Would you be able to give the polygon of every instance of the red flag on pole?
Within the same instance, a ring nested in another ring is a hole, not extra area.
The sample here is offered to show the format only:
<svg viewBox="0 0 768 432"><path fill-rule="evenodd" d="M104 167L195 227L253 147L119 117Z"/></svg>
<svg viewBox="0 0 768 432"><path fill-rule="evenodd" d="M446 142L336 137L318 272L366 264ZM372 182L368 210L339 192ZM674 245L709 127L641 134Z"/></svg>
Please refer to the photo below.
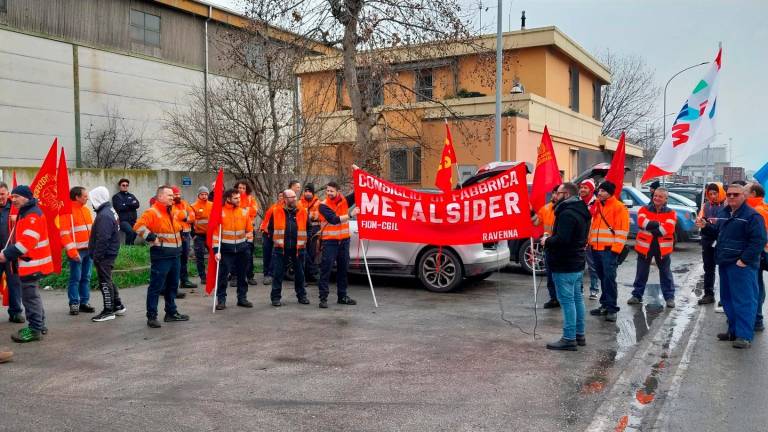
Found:
<svg viewBox="0 0 768 432"><path fill-rule="evenodd" d="M445 124L446 132L446 136L440 162L435 181L435 185L445 193L448 193L452 190L453 186L452 176L453 168L457 161L450 131L447 120Z"/></svg>
<svg viewBox="0 0 768 432"><path fill-rule="evenodd" d="M562 181L556 159L551 138L547 127L545 126L541 142L539 146L530 199L533 209L537 211L546 204L546 194L552 191L554 187L562 183Z"/></svg>
<svg viewBox="0 0 768 432"><path fill-rule="evenodd" d="M68 171L64 149L62 147L57 172L57 192L59 204L59 220L63 216L69 217L72 213L71 201L69 199L70 184L69 182Z"/></svg>
<svg viewBox="0 0 768 432"><path fill-rule="evenodd" d="M609 181L617 187L614 195L618 200L623 187L625 167L625 133L622 132L608 172L606 175L605 180Z"/></svg>
<svg viewBox="0 0 768 432"><path fill-rule="evenodd" d="M0 295L2 298L2 306L9 307L9 302L7 281L8 273L4 272L0 281ZM15 206L11 206L9 214L8 223L8 232L11 233L15 224L14 218L18 214L18 210ZM12 176L12 189L17 186L16 173L14 169ZM5 245L0 245L0 248L5 248L10 241L10 234L8 241Z"/></svg>
<svg viewBox="0 0 768 432"><path fill-rule="evenodd" d="M205 290L208 295L212 294L216 285L217 271L217 263L213 249L213 238L214 234L219 234L220 239L220 229L222 221L222 215L224 187L223 169L220 169L217 176L213 190L214 200L208 222L207 239L207 243L209 255Z"/></svg>
<svg viewBox="0 0 768 432"><path fill-rule="evenodd" d="M56 137L40 169L30 185L33 195L38 199L38 204L46 218L51 251L54 268L54 273L60 273L62 260L61 255L61 244L57 219L59 212L60 203L58 198L57 181L57 168L58 140Z"/></svg>

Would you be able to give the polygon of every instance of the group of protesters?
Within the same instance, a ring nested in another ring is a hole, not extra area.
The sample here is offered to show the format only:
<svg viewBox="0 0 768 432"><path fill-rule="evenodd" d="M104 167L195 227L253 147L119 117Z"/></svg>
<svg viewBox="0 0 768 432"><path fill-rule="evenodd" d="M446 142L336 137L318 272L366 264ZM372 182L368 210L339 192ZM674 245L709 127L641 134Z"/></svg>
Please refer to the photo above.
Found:
<svg viewBox="0 0 768 432"><path fill-rule="evenodd" d="M629 215L627 207L617 197L617 185L605 180L596 189L594 180L588 179L579 184L564 183L552 190L552 201L533 214L534 224L543 226L544 234L541 239L547 268L547 282L550 298L543 307L548 309L561 308L563 316L563 337L546 345L548 349L573 351L586 344L585 325L585 305L583 297L583 275L586 264L590 277L590 299L597 300L600 289L600 306L590 311L591 315L601 317L610 322L616 322L618 310L617 268L628 254ZM755 331L764 331L762 310L765 294L762 272L767 269L768 243L766 231L768 214L764 188L757 183L734 182L725 188L716 182L705 186L706 199L696 223L702 234L702 255L705 273L703 297L698 300L699 306L714 303L715 268L719 271L720 286L720 304L727 317L727 331L717 335L718 340L731 342L734 348L749 348ZM627 305L642 305L652 261L658 267L662 295L667 308L675 308L675 290L671 261L675 241L676 213L667 206L669 192L656 181L650 185L650 202L639 209L637 216L637 231L634 249L637 254L636 275Z"/></svg>

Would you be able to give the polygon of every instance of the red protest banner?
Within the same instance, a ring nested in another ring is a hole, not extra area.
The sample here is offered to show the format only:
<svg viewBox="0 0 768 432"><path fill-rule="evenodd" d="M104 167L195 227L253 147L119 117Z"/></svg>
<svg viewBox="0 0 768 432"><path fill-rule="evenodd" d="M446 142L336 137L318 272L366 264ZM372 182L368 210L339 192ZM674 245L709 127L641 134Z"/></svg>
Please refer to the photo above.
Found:
<svg viewBox="0 0 768 432"><path fill-rule="evenodd" d="M364 239L446 245L476 244L531 236L532 230L526 181L526 169L524 163L484 182L444 194L420 192L391 183L358 169L354 173L355 201L360 210L357 223L360 237Z"/></svg>

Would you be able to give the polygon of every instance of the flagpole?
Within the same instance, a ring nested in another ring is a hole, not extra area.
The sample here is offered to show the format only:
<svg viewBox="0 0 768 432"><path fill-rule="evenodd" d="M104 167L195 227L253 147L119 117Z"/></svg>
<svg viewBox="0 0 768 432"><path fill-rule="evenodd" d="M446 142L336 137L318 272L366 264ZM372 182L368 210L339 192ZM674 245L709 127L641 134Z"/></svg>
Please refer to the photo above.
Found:
<svg viewBox="0 0 768 432"><path fill-rule="evenodd" d="M534 310L537 306L537 292L536 285L537 287L536 268L536 252L534 246L534 239L532 236L530 239L530 243L532 258L531 266L532 270L533 281L534 301Z"/></svg>
<svg viewBox="0 0 768 432"><path fill-rule="evenodd" d="M366 247L364 243L362 249L363 253L363 257L367 276L375 307L378 308L378 305L370 273L367 260Z"/></svg>
<svg viewBox="0 0 768 432"><path fill-rule="evenodd" d="M220 261L221 260L217 259L216 271L215 276L213 298L212 311L215 315L215 310L217 299L218 282L219 278L220 265ZM221 252L221 248L222 228L222 224L220 224L219 229L219 255ZM213 259L216 259L215 253Z"/></svg>

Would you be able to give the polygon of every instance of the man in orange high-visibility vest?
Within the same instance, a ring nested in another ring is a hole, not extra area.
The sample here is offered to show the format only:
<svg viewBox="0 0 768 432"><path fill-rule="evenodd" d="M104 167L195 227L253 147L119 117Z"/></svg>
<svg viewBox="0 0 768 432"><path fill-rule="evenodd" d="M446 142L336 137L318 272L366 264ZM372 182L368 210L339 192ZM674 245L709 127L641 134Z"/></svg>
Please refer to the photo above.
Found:
<svg viewBox="0 0 768 432"><path fill-rule="evenodd" d="M338 183L331 182L326 185L326 198L319 207L321 227L322 255L320 280L318 284L320 301L319 308L328 308L327 299L329 292L329 281L334 262L336 263L337 303L345 305L355 305L356 301L347 296L347 275L350 259L349 250L350 240L349 221L350 217L349 207L355 204L354 193L345 197L340 193Z"/></svg>
<svg viewBox="0 0 768 432"><path fill-rule="evenodd" d="M81 312L86 313L94 313L95 309L89 304L90 294L90 283L92 268L92 258L88 250L89 240L91 233L93 218L90 210L86 205L89 198L87 190L81 186L74 186L69 193L69 198L71 202L72 213L71 217L67 215L60 217L60 232L61 242L65 249L68 257L70 273L68 284L69 311L70 315L77 315Z"/></svg>
<svg viewBox="0 0 768 432"><path fill-rule="evenodd" d="M304 284L304 273L305 251L307 244L308 213L305 209L297 206L297 196L294 190L288 188L284 193L284 205L274 208L268 226L268 230L274 244L272 261L273 269L273 277L270 298L272 306L281 307L282 282L289 263L293 263L294 275L294 287L298 302L302 304L309 304Z"/></svg>
<svg viewBox="0 0 768 432"><path fill-rule="evenodd" d="M635 248L637 255L636 277L633 286L632 295L627 302L630 306L642 304L642 300L650 270L651 259L655 261L659 270L661 287L667 308L675 308L674 298L675 294L673 276L671 269L671 257L674 247L674 236L676 224L676 213L667 206L668 194L667 188L659 187L653 193L651 202L639 210L637 218L638 232L636 238Z"/></svg>
<svg viewBox="0 0 768 432"><path fill-rule="evenodd" d="M250 244L253 238L253 228L252 221L247 208L241 206L241 193L235 189L230 189L224 192L224 204L222 208L221 238L218 231L213 233L213 249L216 259L220 262L220 266L216 292L217 298L216 310L222 310L226 308L227 275L232 274L237 284L237 305L241 307L252 308L253 304L247 300L248 287L247 278L247 262L252 259Z"/></svg>
<svg viewBox="0 0 768 432"><path fill-rule="evenodd" d="M209 191L207 187L201 186L198 190L197 201L191 206L195 213L194 230L194 238L193 243L196 262L196 266L200 280L203 285L206 283L206 270L205 256L207 248L206 243L208 225L209 219L213 204L209 199Z"/></svg>

